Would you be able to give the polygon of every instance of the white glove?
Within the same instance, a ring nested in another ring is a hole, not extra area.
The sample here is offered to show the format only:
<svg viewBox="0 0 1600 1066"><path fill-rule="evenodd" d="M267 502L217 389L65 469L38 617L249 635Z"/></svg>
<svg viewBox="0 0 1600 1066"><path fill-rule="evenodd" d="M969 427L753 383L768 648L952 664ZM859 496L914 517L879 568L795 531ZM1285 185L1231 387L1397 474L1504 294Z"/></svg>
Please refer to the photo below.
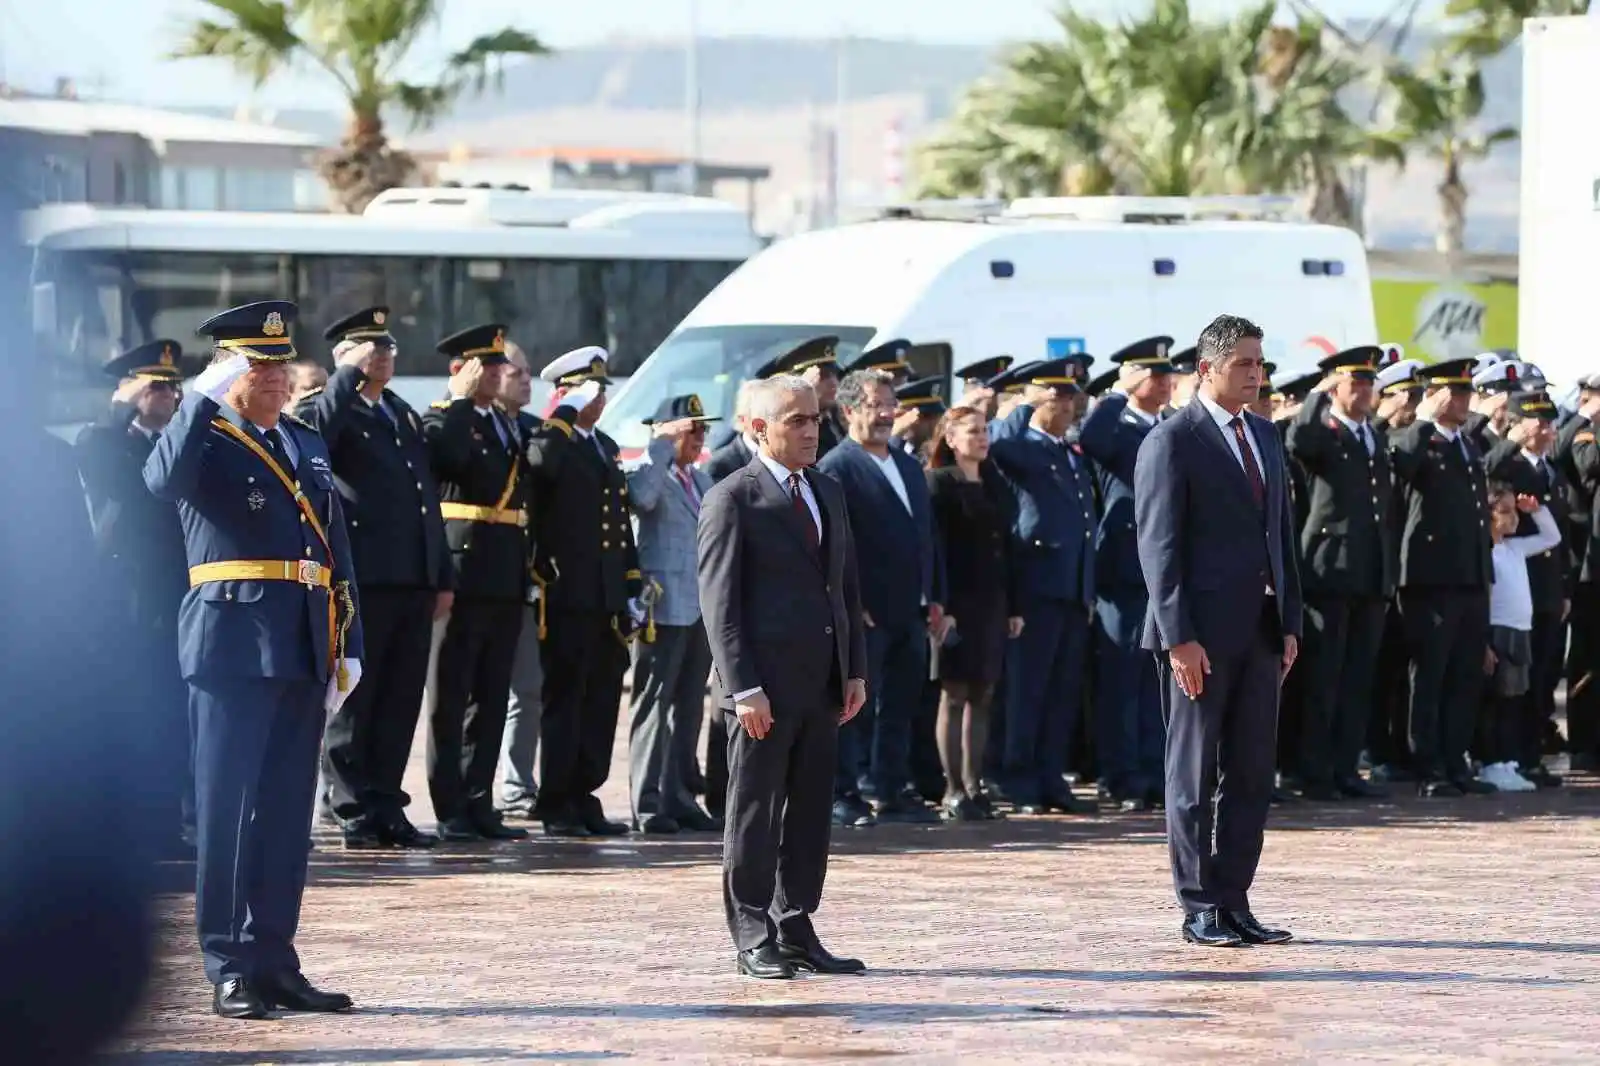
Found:
<svg viewBox="0 0 1600 1066"><path fill-rule="evenodd" d="M235 356L224 362L212 364L195 379L194 386L195 390L220 404L224 396L234 383L248 373L250 365L248 358L242 354Z"/></svg>
<svg viewBox="0 0 1600 1066"><path fill-rule="evenodd" d="M603 387L599 381L589 380L565 393L562 399L563 404L569 404L578 410L584 409L600 395Z"/></svg>
<svg viewBox="0 0 1600 1066"><path fill-rule="evenodd" d="M335 713L355 689L362 676L362 665L359 659L346 658L341 661L349 677L346 689L340 692L337 672L329 679L324 709L330 714Z"/></svg>

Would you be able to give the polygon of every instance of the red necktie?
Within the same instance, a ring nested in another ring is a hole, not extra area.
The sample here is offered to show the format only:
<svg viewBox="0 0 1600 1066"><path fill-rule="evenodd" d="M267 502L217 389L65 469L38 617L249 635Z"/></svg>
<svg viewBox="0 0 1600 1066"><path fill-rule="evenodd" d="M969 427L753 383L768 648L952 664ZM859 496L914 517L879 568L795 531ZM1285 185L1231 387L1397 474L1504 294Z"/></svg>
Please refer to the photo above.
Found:
<svg viewBox="0 0 1600 1066"><path fill-rule="evenodd" d="M1242 417L1236 415L1231 424L1238 445L1245 470L1250 481L1253 495L1258 507L1264 506L1265 496L1265 488L1262 476L1247 438Z"/></svg>
<svg viewBox="0 0 1600 1066"><path fill-rule="evenodd" d="M693 510L698 514L700 503L691 476L685 467L675 467L675 473L686 494Z"/></svg>
<svg viewBox="0 0 1600 1066"><path fill-rule="evenodd" d="M789 481L791 503L804 529L808 546L815 552L819 547L819 539L815 522L801 492L801 476L799 472L790 472Z"/></svg>

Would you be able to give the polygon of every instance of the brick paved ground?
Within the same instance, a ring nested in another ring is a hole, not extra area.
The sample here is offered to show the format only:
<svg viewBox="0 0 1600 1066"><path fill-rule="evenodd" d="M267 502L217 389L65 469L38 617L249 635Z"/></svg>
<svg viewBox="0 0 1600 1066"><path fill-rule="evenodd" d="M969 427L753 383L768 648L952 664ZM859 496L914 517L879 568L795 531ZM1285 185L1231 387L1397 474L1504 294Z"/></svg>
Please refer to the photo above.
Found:
<svg viewBox="0 0 1600 1066"><path fill-rule="evenodd" d="M1296 945L1217 952L1179 944L1160 824L1154 816L1017 820L993 826L903 827L839 833L819 927L830 946L868 960L868 976L765 983L736 978L720 908L717 840L703 836L599 843L548 841L442 849L428 857L342 853L331 838L320 838L299 941L309 976L358 999L356 1014L247 1023L215 1020L192 939L192 899L176 894L166 902L163 968L149 1009L112 1061L123 1066L244 1066L255 1063L782 1062L1006 1063L1535 1062L1593 1061L1600 999L1600 930L1596 930L1600 782L1556 793L1277 809L1254 901L1259 915L1297 931ZM615 816L625 809L621 763L604 797ZM425 798L415 765L410 788ZM175 887L191 875L174 867Z"/></svg>

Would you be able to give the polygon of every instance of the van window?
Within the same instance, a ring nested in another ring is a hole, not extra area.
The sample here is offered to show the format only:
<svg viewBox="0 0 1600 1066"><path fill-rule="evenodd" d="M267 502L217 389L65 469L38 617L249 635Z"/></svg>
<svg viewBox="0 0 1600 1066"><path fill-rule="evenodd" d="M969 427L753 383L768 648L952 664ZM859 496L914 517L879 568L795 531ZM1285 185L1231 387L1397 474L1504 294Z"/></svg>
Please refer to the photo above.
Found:
<svg viewBox="0 0 1600 1066"><path fill-rule="evenodd" d="M674 334L652 354L609 403L599 425L625 449L642 449L648 444L650 431L640 420L651 417L664 399L689 393L698 394L708 414L731 420L738 385L768 361L812 338L829 335L840 337L836 353L842 362L856 356L876 331L873 327L818 325L751 325L690 328Z"/></svg>

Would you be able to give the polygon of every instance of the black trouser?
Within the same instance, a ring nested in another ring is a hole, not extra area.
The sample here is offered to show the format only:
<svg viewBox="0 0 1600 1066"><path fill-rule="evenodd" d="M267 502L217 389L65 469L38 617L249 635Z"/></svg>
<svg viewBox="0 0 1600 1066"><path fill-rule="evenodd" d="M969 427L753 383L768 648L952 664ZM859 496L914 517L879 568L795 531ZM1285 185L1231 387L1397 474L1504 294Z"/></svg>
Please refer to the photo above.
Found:
<svg viewBox="0 0 1600 1066"><path fill-rule="evenodd" d="M584 810L597 802L592 797L609 776L624 674L629 662L629 653L613 625L613 616L607 613L566 611L549 615L543 653L545 671L543 692L544 714L541 730L541 781L538 806L541 819L582 818Z"/></svg>
<svg viewBox="0 0 1600 1066"><path fill-rule="evenodd" d="M523 614L521 601L456 599L439 650L435 682L436 698L431 721L427 757L430 796L439 822L466 816L483 819L494 819L493 786L504 729L515 653Z"/></svg>
<svg viewBox="0 0 1600 1066"><path fill-rule="evenodd" d="M1365 597L1313 595L1307 599L1305 612L1306 648L1302 662L1292 673L1303 673L1303 698L1296 764L1301 781L1309 785L1329 785L1355 776L1373 701L1373 684L1385 622L1385 600Z"/></svg>
<svg viewBox="0 0 1600 1066"><path fill-rule="evenodd" d="M719 711L712 714L706 725L705 788L705 800L707 811L718 816L724 814L728 782L728 736L726 716ZM714 693L714 698L719 698L719 694Z"/></svg>
<svg viewBox="0 0 1600 1066"><path fill-rule="evenodd" d="M1555 703L1555 689L1561 677L1566 641L1566 623L1558 610L1535 612L1530 638L1531 642L1530 687L1519 718L1520 728L1515 747L1509 758L1519 762L1525 771L1541 764L1544 751L1545 732L1554 715Z"/></svg>
<svg viewBox="0 0 1600 1066"><path fill-rule="evenodd" d="M409 799L400 787L410 752L426 683L436 592L430 589L362 586L359 590L363 637L362 675L360 682L326 724L324 736L324 772L334 813L350 829L366 821L395 822Z"/></svg>
<svg viewBox="0 0 1600 1066"><path fill-rule="evenodd" d="M809 948L817 941L809 919L820 903L827 865L839 723L835 701L820 695L815 700L774 704L772 730L761 740L752 739L730 712L718 711L726 721L730 775L724 839L723 876L725 912L732 938L740 951L758 947L774 938Z"/></svg>
<svg viewBox="0 0 1600 1066"><path fill-rule="evenodd" d="M1409 769L1409 653L1397 599L1391 599L1386 603L1367 728L1367 745L1372 764Z"/></svg>
<svg viewBox="0 0 1600 1066"><path fill-rule="evenodd" d="M1410 751L1416 771L1426 778L1457 778L1467 775L1466 754L1472 741L1484 682L1483 666L1488 645L1488 598L1485 590L1467 587L1411 587L1400 590L1400 604L1411 658L1409 720Z"/></svg>
<svg viewBox="0 0 1600 1066"><path fill-rule="evenodd" d="M1566 706L1568 749L1572 754L1593 757L1600 754L1600 583L1586 582L1576 586L1570 619L1570 641L1566 671L1567 683Z"/></svg>

